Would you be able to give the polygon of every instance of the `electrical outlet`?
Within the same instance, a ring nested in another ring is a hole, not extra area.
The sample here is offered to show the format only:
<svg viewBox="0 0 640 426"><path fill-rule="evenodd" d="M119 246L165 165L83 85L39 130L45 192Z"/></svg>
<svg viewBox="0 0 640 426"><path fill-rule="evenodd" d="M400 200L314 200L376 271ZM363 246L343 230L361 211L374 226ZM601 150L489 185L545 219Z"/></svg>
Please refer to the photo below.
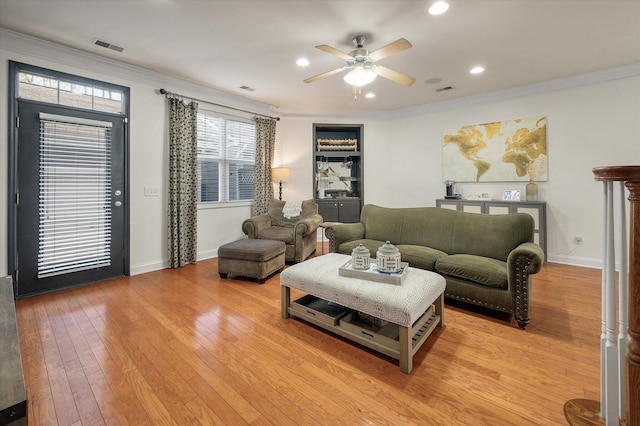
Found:
<svg viewBox="0 0 640 426"><path fill-rule="evenodd" d="M583 243L583 239L581 235L575 235L574 238L574 244L578 245L582 245Z"/></svg>

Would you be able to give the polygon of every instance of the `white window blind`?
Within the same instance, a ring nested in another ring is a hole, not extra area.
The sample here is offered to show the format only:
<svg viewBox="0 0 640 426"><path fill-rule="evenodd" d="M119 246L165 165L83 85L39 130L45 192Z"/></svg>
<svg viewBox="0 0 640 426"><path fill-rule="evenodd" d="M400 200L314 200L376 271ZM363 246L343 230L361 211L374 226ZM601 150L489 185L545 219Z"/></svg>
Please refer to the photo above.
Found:
<svg viewBox="0 0 640 426"><path fill-rule="evenodd" d="M111 231L111 123L41 114L40 131L39 233L38 278L101 267L110 265Z"/></svg>
<svg viewBox="0 0 640 426"><path fill-rule="evenodd" d="M226 117L204 112L198 112L198 182L199 186L198 199L199 203L251 200L253 196L255 153L255 123Z"/></svg>

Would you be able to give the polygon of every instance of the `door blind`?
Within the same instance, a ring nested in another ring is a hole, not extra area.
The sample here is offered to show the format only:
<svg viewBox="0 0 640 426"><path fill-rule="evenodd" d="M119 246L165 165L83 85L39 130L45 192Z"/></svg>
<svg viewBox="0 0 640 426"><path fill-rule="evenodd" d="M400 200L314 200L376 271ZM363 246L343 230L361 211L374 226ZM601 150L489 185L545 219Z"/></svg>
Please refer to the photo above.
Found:
<svg viewBox="0 0 640 426"><path fill-rule="evenodd" d="M103 267L110 265L111 235L111 123L41 114L40 129L39 216L38 278Z"/></svg>

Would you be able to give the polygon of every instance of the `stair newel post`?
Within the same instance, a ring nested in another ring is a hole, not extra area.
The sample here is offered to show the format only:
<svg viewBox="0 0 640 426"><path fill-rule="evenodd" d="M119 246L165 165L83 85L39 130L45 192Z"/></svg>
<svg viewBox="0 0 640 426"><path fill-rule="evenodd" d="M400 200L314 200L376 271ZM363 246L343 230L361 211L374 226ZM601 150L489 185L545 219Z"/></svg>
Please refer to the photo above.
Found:
<svg viewBox="0 0 640 426"><path fill-rule="evenodd" d="M613 182L607 180L604 184L605 210L604 221L605 225L604 264L602 271L602 321L601 350L601 416L606 419L616 419L617 425L619 402L618 385L619 381L618 370L619 349L616 344L616 294L615 271L615 255L614 202L614 193Z"/></svg>
<svg viewBox="0 0 640 426"><path fill-rule="evenodd" d="M630 219L631 223L630 238L629 271L629 328L628 332L629 340L627 347L627 425L640 425L640 171L637 172L636 180L626 182L626 186L630 192Z"/></svg>
<svg viewBox="0 0 640 426"><path fill-rule="evenodd" d="M628 241L626 229L626 200L624 196L626 194L624 182L618 182L620 195L618 212L621 229L619 236L619 258L618 291L619 305L618 343L617 347L620 348L618 352L618 377L625 378L625 349L628 343L628 333L629 303L626 302L629 300L628 247ZM619 414L620 418L626 418L626 386L627 384L625 380L619 380L618 385L619 389L618 393L619 397Z"/></svg>
<svg viewBox="0 0 640 426"><path fill-rule="evenodd" d="M564 409L566 418L571 425L603 425L606 419L606 425L640 425L640 166L614 166L593 168L595 180L603 182L604 190L604 253L602 277L602 306L600 402L582 399L574 399L566 402ZM629 192L628 200L630 204L630 230L628 243L626 235L626 212L625 187ZM616 239L619 244L618 249L619 255L618 300L616 301L615 257ZM619 210L617 218L620 226L617 236L614 230L614 207ZM619 182L619 203L614 203L614 182Z"/></svg>

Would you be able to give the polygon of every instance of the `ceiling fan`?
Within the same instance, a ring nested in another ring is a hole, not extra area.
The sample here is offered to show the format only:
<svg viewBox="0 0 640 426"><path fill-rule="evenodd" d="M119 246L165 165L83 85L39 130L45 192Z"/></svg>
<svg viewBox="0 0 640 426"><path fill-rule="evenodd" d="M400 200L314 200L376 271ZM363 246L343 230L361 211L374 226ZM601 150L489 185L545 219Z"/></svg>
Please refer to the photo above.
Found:
<svg viewBox="0 0 640 426"><path fill-rule="evenodd" d="M377 61L386 57L403 51L412 47L412 44L404 38L399 39L375 51L371 52L364 48L364 43L367 37L363 35L358 35L352 38L356 48L348 54L330 46L326 45L320 45L314 46L317 48L347 61L347 65L327 72L322 73L304 80L305 83L310 83L323 78L336 74L345 70L349 70L349 73L344 76L344 80L348 83L353 86L354 90L370 83L379 75L394 82L407 86L411 86L415 82L415 78L407 75L376 64Z"/></svg>

